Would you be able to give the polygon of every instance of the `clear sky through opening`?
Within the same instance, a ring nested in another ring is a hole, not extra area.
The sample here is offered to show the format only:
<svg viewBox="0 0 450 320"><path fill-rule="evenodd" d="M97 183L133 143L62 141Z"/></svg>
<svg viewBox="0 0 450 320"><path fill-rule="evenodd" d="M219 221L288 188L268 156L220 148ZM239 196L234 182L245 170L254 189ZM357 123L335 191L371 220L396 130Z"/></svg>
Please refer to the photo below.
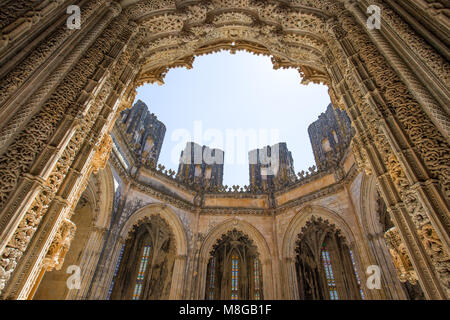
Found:
<svg viewBox="0 0 450 320"><path fill-rule="evenodd" d="M181 68L170 70L165 78L164 86L152 85L145 85L139 88L136 99L141 99L167 128L159 162L177 172L180 154L188 140L214 148L219 148L225 151L224 178L224 185L247 185L249 181L248 151L281 142L286 142L294 160L295 173L306 169L315 164L307 129L327 107L330 102L327 86L311 84L307 86L301 85L299 73L292 69L274 70L269 57L257 56L244 52L233 54L226 52L196 57L192 71Z"/></svg>

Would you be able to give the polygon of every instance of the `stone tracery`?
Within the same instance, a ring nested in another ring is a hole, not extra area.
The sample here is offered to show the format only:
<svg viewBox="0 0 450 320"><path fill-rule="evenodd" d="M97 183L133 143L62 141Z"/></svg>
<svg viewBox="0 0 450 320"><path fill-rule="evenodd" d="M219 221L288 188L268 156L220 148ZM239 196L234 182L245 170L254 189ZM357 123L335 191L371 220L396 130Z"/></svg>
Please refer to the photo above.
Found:
<svg viewBox="0 0 450 320"><path fill-rule="evenodd" d="M410 71L402 67L411 65L394 59L389 48L395 45L382 33L375 35L365 29L361 20L364 5L351 1L301 0L277 2L251 1L132 1L125 9L116 1L79 1L84 16L96 26L89 24L77 34L64 28L61 1L37 5L35 1L21 0L7 6L2 26L1 57L11 56L20 49L30 27L42 23L42 17L52 14L61 19L49 35L25 47L32 53L18 61L1 65L0 115L7 115L8 122L0 122L0 218L1 236L0 289L7 297L26 298L37 275L37 267L43 257L35 252L47 252L52 241L61 227L70 217L91 173L104 166L110 148L106 137L121 109L130 106L137 86L147 82L162 82L168 68L192 65L193 57L219 50L244 50L272 56L275 68L289 67L298 69L305 83L311 82L328 84L333 104L347 111L356 130L352 148L360 168L376 176L404 249L428 298L448 298L449 205L449 177L448 112L437 84L432 90ZM443 56L404 21L389 1L376 1L387 11L383 21L405 40L404 48L415 51L414 63L423 65L426 76L448 90L448 64ZM33 70L47 66L61 48L68 50L74 37L79 37L77 50L47 78L33 78ZM11 118L9 114L19 97L28 99ZM26 27L22 23L26 15L37 18L26 20ZM29 89L34 82L38 84L35 89ZM435 8L434 15L442 11Z"/></svg>

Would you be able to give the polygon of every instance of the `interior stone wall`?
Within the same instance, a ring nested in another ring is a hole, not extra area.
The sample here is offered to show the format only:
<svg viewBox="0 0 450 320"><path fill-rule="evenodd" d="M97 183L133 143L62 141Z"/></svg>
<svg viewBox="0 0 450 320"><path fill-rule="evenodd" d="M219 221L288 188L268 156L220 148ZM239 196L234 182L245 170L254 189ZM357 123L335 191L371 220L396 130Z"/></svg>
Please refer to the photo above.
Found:
<svg viewBox="0 0 450 320"><path fill-rule="evenodd" d="M220 0L208 2L174 0L160 2L150 1L77 0L70 4L79 5L85 22L77 30L67 28L67 1L42 1L18 0L8 3L2 13L0 49L0 240L0 293L2 299L28 299L35 290L45 262L63 263L56 258L67 252L76 232L72 217L91 176L107 166L109 154L113 168L123 181L121 197L110 223L100 225L91 241L105 245L97 258L102 269L94 271L83 296L94 298L104 297L113 274L107 264L106 255L114 262L121 242L118 219L132 220L139 210L127 218L120 215L130 189L182 211L191 219L189 244L176 210L158 209L170 217L176 240L186 245L176 256L171 298L196 297L203 293L206 252L217 233L236 226L252 236L264 256L262 263L265 298L295 297L295 287L285 293L281 288L292 280L292 239L306 216L314 214L333 219L352 240L362 267L371 261L360 224L357 228L357 204L351 202L351 184L358 171L374 176L395 228L386 233L397 269L418 281L427 299L445 299L449 297L450 195L449 142L449 79L448 46L441 30L448 31L448 16L445 1L434 1L436 6L417 0L401 4L388 0L300 0L284 1ZM243 50L271 56L275 68L296 68L305 84L312 82L327 84L333 105L346 111L355 130L350 153L331 170L302 175L296 182L268 195L237 190L196 191L191 185L174 182L174 178L162 168L141 168L129 157L117 153L110 134L121 111L132 106L138 86L147 83L162 83L169 69L182 66L191 67L195 56L223 50ZM367 8L374 3L383 11L381 30L367 28ZM276 219L287 212L293 215L279 251ZM207 233L199 232L203 216L217 217L220 223ZM323 199L332 207L310 205ZM122 167L120 157L129 159L128 168ZM170 195L161 192L162 185Z"/></svg>

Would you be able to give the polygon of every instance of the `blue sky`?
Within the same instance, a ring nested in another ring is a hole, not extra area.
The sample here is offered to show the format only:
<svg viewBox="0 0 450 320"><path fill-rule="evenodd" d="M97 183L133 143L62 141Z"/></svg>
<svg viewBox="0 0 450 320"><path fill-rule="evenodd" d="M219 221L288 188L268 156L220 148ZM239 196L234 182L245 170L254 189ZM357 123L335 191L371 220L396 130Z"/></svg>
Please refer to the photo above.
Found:
<svg viewBox="0 0 450 320"><path fill-rule="evenodd" d="M327 86L311 84L306 86L300 84L301 79L297 70L274 70L269 57L258 56L243 52L239 52L233 55L228 52L222 52L215 54L197 57L192 70L187 70L183 68L173 69L166 76L164 85L145 85L139 88L136 99L140 99L148 105L149 110L153 113L165 124L167 129L159 161L163 165L176 171L178 167L179 156L187 141L191 141L225 150L224 184L231 186L237 184L242 186L249 183L248 150L285 141L293 156L295 172L305 170L315 163L307 130L308 126L325 110L330 101Z"/></svg>

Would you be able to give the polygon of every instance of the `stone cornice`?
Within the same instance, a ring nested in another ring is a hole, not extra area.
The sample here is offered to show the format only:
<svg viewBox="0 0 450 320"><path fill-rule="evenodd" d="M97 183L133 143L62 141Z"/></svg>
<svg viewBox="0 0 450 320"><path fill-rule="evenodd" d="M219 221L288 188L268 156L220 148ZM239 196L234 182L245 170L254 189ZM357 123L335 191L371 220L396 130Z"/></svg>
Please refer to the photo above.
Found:
<svg viewBox="0 0 450 320"><path fill-rule="evenodd" d="M236 201L248 199L260 199L268 196L268 194L225 193L219 194L211 193L199 194L182 186L182 192L189 191L195 200L191 202L177 196L173 193L169 194L166 192L157 189L137 180L123 167L114 152L110 159L110 163L116 170L123 180L131 183L131 187L141 192L180 209L191 211L199 211L201 215L248 215L269 216L282 214L292 208L297 207L303 204L329 195L338 192L344 188L344 184L350 184L359 173L354 163L342 179L332 184L298 197L272 209L264 208L234 207L208 207L204 206L204 201L195 202L196 198L223 199L230 198ZM277 192L277 195L281 195L285 192L310 183L328 174L334 173L330 171L311 176L304 181L299 182L282 191ZM168 187L175 189L180 188L180 184L158 171L154 170L149 170L153 176L167 183Z"/></svg>

